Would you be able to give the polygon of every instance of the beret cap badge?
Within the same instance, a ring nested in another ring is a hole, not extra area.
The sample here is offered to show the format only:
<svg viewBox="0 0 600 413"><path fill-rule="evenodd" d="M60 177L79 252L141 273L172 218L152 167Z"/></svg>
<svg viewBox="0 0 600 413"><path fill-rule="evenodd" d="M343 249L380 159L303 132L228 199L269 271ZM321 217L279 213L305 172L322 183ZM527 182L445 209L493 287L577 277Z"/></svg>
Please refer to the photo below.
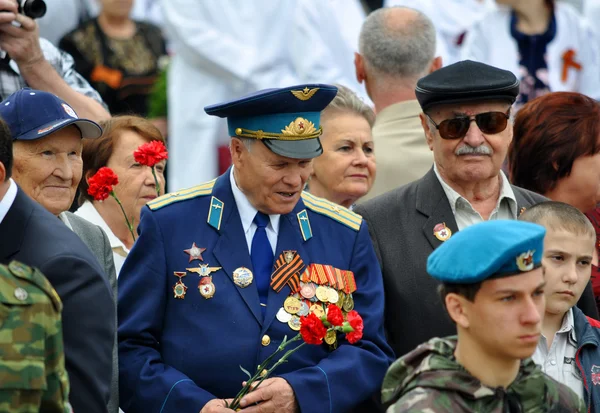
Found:
<svg viewBox="0 0 600 413"><path fill-rule="evenodd" d="M530 250L528 251L523 253L518 256L516 260L517 266L519 270L523 272L527 271L531 271L534 267L534 263L533 256L535 251L534 250Z"/></svg>

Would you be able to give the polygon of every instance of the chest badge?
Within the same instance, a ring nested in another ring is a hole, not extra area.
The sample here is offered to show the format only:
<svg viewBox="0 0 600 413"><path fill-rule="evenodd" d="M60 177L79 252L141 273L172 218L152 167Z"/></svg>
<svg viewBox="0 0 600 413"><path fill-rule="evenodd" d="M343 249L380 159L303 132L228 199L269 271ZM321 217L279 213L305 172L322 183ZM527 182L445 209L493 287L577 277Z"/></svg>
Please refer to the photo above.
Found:
<svg viewBox="0 0 600 413"><path fill-rule="evenodd" d="M440 223L435 225L433 229L434 236L439 240L443 242L447 240L452 236L452 231L444 224L446 223Z"/></svg>
<svg viewBox="0 0 600 413"><path fill-rule="evenodd" d="M194 241L192 245L189 249L186 249L183 251L189 255L189 259L188 263L194 260L198 260L203 261L202 253L207 250L205 249L207 248L201 248L197 246L196 245Z"/></svg>
<svg viewBox="0 0 600 413"><path fill-rule="evenodd" d="M187 287L182 281L182 277L186 276L187 272L174 271L174 275L179 278L179 281L173 286L174 298L179 299L184 299L185 296L187 291Z"/></svg>
<svg viewBox="0 0 600 413"><path fill-rule="evenodd" d="M234 282L237 286L241 288L245 288L252 284L253 280L253 274L248 268L244 267L238 267L233 273L233 278Z"/></svg>

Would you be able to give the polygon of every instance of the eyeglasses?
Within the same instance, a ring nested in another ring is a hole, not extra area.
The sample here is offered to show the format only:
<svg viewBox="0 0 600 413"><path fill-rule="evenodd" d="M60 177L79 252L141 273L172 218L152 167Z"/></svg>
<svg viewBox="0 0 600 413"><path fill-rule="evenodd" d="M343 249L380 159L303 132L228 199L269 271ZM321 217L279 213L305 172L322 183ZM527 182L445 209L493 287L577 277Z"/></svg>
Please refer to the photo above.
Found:
<svg viewBox="0 0 600 413"><path fill-rule="evenodd" d="M510 115L510 108L506 113L502 112L487 112L478 114L472 117L463 116L445 120L438 125L427 113L426 115L436 127L443 139L461 139L466 135L470 127L470 122L475 121L479 129L486 134L496 134L505 130L507 126Z"/></svg>

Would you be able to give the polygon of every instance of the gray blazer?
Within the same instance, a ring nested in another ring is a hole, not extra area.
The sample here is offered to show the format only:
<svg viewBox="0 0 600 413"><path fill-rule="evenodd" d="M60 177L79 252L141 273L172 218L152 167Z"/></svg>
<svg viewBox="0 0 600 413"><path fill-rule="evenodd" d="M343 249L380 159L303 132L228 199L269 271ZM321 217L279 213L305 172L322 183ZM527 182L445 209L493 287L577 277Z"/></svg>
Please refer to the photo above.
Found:
<svg viewBox="0 0 600 413"><path fill-rule="evenodd" d="M104 269L111 288L115 305L115 315L116 317L117 289L117 282L112 250L107 236L101 228L70 212L66 212L65 214L73 230L87 246L98 260L100 264ZM117 337L115 333L115 343L113 349L113 368L111 384L111 395L108 404L108 413L118 413L119 409L118 404L119 397L118 390L118 356ZM115 316L115 325L117 323Z"/></svg>
<svg viewBox="0 0 600 413"><path fill-rule="evenodd" d="M405 354L417 346L433 337L440 337L456 334L455 326L447 315L437 292L438 282L427 274L426 263L429 254L443 242L434 237L433 227L442 222L455 234L458 229L450 204L432 168L424 177L414 182L393 190L356 207L355 212L363 216L368 224L375 251L381 267L384 281L385 303L385 326L389 343L398 357ZM512 185L519 211L547 199L540 195ZM596 318L598 314L591 288L589 284L578 305L586 314Z"/></svg>

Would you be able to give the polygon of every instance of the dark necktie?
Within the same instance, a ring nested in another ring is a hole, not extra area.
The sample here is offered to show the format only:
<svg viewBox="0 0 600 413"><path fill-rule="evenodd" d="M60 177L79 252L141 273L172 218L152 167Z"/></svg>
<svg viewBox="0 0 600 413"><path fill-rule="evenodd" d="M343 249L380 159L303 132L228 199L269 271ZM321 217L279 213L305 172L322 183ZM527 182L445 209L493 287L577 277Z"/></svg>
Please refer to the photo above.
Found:
<svg viewBox="0 0 600 413"><path fill-rule="evenodd" d="M269 216L258 211L253 222L258 225L252 241L251 248L251 259L260 300L263 319L265 313L270 283L270 279L273 268L273 260L274 258L271 246L267 237L266 231L266 227L270 221Z"/></svg>

